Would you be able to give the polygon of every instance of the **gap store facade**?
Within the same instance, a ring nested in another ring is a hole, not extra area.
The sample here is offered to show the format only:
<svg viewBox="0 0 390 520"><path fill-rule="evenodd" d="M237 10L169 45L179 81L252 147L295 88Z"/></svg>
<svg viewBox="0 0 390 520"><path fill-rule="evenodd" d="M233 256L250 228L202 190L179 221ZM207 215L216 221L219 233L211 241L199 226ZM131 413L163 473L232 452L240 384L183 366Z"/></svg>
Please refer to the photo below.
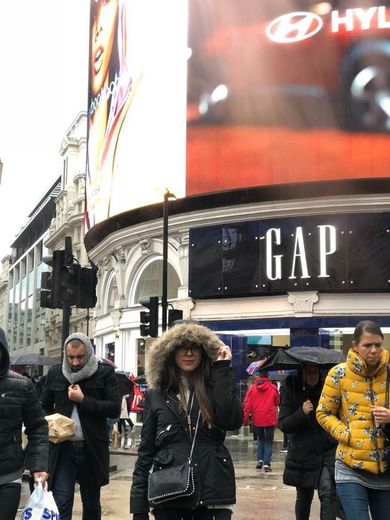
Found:
<svg viewBox="0 0 390 520"><path fill-rule="evenodd" d="M91 2L91 31L86 244L91 260L99 267L98 304L96 311L96 344L99 355L111 355L119 368L140 374L144 366L145 340L139 337L139 300L162 294L163 194L166 189L176 197L168 202L168 297L171 305L216 330L232 347L237 378L241 380L250 361L287 345L318 345L340 349L348 347L355 324L363 318L373 319L390 332L390 166L390 10L386 2L347 1L325 2L279 0L269 5L259 0L199 2L193 0L133 2L112 2L110 63L105 80L99 53L94 46L94 28L107 8L104 3ZM385 344L390 347L390 338L386 333Z"/></svg>

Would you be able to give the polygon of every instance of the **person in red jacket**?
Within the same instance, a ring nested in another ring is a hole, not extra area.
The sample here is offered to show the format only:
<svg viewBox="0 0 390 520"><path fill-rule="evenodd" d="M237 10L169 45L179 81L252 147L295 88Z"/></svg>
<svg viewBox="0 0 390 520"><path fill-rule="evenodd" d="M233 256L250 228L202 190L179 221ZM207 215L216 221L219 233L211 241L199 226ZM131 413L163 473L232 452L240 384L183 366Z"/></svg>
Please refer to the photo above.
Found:
<svg viewBox="0 0 390 520"><path fill-rule="evenodd" d="M280 402L280 397L276 386L268 379L260 376L249 389L245 397L244 404L244 424L248 424L249 416L251 416L253 425L256 430L258 442L257 445L257 461L256 469L260 469L264 468L265 473L271 471L271 463L274 434L274 429L277 422L277 408Z"/></svg>

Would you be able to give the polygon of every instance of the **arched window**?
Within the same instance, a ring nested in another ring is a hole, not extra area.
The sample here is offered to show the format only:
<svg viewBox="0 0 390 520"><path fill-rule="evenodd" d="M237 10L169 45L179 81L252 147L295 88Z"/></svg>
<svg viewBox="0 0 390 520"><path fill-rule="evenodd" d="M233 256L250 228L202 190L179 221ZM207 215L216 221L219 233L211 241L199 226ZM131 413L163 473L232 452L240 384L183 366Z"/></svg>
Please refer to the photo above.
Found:
<svg viewBox="0 0 390 520"><path fill-rule="evenodd" d="M156 260L146 266L139 279L139 281L135 292L134 303L137 303L141 300L149 297L150 296L160 296L162 293L162 260ZM168 263L168 285L167 289L168 299L178 298L178 290L180 286L180 280L174 268Z"/></svg>
<svg viewBox="0 0 390 520"><path fill-rule="evenodd" d="M112 273L110 282L109 283L109 287L107 292L106 305L106 312L109 312L115 308L115 301L119 299L119 296L117 284L115 273Z"/></svg>

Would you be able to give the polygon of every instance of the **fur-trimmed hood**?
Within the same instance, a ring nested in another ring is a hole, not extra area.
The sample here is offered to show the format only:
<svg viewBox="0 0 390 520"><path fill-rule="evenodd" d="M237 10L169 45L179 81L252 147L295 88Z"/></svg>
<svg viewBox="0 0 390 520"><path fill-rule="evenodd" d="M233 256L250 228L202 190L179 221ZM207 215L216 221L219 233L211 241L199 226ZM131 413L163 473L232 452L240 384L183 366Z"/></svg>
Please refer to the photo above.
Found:
<svg viewBox="0 0 390 520"><path fill-rule="evenodd" d="M166 332L147 349L145 368L147 381L149 388L154 389L159 387L165 363L170 354L174 352L177 347L188 341L196 344L202 346L211 361L215 361L218 356L219 349L222 343L216 334L205 326L192 323L181 323L174 326Z"/></svg>

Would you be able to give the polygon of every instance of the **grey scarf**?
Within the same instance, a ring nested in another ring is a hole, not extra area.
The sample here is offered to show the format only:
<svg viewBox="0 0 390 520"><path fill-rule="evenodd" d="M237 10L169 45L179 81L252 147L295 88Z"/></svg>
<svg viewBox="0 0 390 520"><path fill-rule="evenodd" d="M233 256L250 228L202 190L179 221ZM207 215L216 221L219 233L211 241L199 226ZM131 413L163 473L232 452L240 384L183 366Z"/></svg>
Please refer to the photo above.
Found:
<svg viewBox="0 0 390 520"><path fill-rule="evenodd" d="M91 376L98 370L98 361L94 353L92 345L88 337L81 333L73 333L65 340L64 347L64 355L62 367L62 372L65 378L72 384L74 384ZM86 363L78 372L73 372L69 364L66 353L66 345L73 340L79 340L85 345Z"/></svg>

